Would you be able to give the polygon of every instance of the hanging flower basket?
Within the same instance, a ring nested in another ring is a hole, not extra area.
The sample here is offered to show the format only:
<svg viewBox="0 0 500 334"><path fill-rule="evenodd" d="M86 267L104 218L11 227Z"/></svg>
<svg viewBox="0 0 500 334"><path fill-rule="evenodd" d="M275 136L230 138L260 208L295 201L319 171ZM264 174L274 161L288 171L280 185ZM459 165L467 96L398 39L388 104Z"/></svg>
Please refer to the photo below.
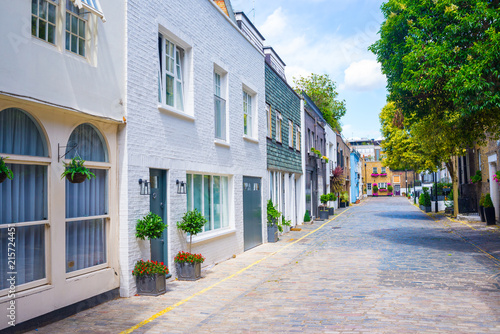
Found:
<svg viewBox="0 0 500 334"><path fill-rule="evenodd" d="M67 180L72 183L77 184L84 182L87 178L87 175L86 175L82 173L76 173L74 174L67 174L66 177Z"/></svg>
<svg viewBox="0 0 500 334"><path fill-rule="evenodd" d="M377 177L380 175L376 173L372 173L371 176L373 177Z"/></svg>
<svg viewBox="0 0 500 334"><path fill-rule="evenodd" d="M387 173L383 173L379 174L379 176L383 177L387 176Z"/></svg>

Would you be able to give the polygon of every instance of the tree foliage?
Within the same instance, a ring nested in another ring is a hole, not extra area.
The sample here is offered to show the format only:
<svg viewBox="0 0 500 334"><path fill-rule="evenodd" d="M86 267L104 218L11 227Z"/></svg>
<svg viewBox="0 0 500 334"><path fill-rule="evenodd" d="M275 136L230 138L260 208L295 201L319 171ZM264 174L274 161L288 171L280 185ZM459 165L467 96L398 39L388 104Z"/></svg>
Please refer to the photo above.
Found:
<svg viewBox="0 0 500 334"><path fill-rule="evenodd" d="M403 0L390 0L381 7L386 19L380 30L381 38L369 48L376 54L388 81L390 97L403 112L406 117L412 115L418 118L433 113L437 110L447 110L460 116L456 125L462 125L470 121L479 121L479 125L489 127L487 122L481 122L482 116L496 116L500 110L500 18L499 1L477 0L442 0L438 1L430 0L417 1Z"/></svg>
<svg viewBox="0 0 500 334"><path fill-rule="evenodd" d="M334 129L341 131L340 118L344 116L346 112L345 100L341 101L337 99L338 95L335 82L331 80L327 74L323 75L313 74L307 77L292 78L295 86L295 91L299 94L303 91L307 94L320 110L328 124Z"/></svg>

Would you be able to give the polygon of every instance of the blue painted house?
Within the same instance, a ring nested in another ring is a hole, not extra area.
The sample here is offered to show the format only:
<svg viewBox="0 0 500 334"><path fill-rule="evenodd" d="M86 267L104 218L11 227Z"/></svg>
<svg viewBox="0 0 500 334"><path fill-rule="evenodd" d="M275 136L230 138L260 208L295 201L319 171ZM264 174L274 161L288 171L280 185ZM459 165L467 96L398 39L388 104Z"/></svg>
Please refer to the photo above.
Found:
<svg viewBox="0 0 500 334"><path fill-rule="evenodd" d="M360 153L353 149L350 154L350 176L351 180L350 193L350 197L351 203L355 203L357 199L360 199L361 190L360 190L362 186L361 181L361 171L362 159Z"/></svg>

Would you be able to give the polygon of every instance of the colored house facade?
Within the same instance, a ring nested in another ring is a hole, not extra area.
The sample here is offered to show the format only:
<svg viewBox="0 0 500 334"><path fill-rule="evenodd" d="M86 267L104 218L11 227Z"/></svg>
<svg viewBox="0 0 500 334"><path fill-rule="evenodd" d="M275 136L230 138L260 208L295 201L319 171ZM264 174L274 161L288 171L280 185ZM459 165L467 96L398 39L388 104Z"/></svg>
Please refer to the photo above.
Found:
<svg viewBox="0 0 500 334"><path fill-rule="evenodd" d="M8 327L21 331L26 321L84 301L90 305L117 297L120 281L119 250L119 190L118 177L121 163L119 153L119 132L125 125L125 51L123 43L115 36L123 36L125 29L125 3L120 1L98 1L75 3L71 1L22 1L1 2L0 19L2 60L0 70L0 153L13 172L13 178L0 183L0 246L0 306L4 311L15 302L16 313L14 319L3 315L0 320L0 331ZM77 185L61 177L67 163L74 157L81 157L96 177ZM7 242L15 243L15 268L8 272ZM15 299L9 297L11 286L15 286ZM72 27L68 20L77 23Z"/></svg>
<svg viewBox="0 0 500 334"><path fill-rule="evenodd" d="M351 181L350 198L351 203L355 203L359 199L361 199L362 189L362 181L361 177L362 169L362 159L358 151L353 150L350 155L350 177Z"/></svg>
<svg viewBox="0 0 500 334"><path fill-rule="evenodd" d="M330 192L326 188L327 167L326 162L322 157L326 155L326 148L325 129L326 123L320 111L311 99L303 91L302 95L305 101L304 110L304 131L306 151L305 163L306 181L305 188L306 208L310 213L312 217L319 217L319 213L320 195ZM312 150L319 151L319 155Z"/></svg>
<svg viewBox="0 0 500 334"><path fill-rule="evenodd" d="M284 64L272 48L263 48L266 55L265 71L266 89L267 135L267 164L269 183L269 198L286 219L291 221L293 226L303 221L305 210L305 198L304 193L305 183L302 170L302 100L287 83L284 74Z"/></svg>
<svg viewBox="0 0 500 334"><path fill-rule="evenodd" d="M363 172L362 172L365 177L366 181L366 192L368 196L390 196L393 194L401 194L401 183L402 181L399 175L393 175L393 171L392 171L387 167L383 166L381 161L365 161L364 166ZM375 183L379 189L376 193L373 187L374 187ZM393 188L392 194L388 189L388 186L392 186Z"/></svg>

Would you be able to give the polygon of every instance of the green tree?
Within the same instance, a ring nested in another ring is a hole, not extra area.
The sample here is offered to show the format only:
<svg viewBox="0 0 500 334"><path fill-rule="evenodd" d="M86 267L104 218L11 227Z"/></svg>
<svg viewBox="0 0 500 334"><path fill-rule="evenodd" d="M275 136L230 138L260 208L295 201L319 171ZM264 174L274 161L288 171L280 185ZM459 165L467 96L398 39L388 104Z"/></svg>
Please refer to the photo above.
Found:
<svg viewBox="0 0 500 334"><path fill-rule="evenodd" d="M369 48L377 55L388 83L389 98L404 117L404 126L412 138L421 147L417 152L428 155L426 161L435 161L437 166L443 160L452 175L454 187L455 215L458 211L457 204L458 192L455 155L463 155L464 149L471 146L476 142L481 143L485 141L488 135L494 138L498 138L500 126L500 21L499 0L457 0L425 0L421 1L399 0L390 0L381 7L385 18L380 30L380 39Z"/></svg>
<svg viewBox="0 0 500 334"><path fill-rule="evenodd" d="M338 95L335 82L331 80L327 74L323 75L313 74L307 77L292 78L295 86L295 91L299 94L303 91L307 94L320 110L322 113L324 118L330 126L340 132L341 130L340 118L344 116L346 112L345 100L341 101L337 99Z"/></svg>

